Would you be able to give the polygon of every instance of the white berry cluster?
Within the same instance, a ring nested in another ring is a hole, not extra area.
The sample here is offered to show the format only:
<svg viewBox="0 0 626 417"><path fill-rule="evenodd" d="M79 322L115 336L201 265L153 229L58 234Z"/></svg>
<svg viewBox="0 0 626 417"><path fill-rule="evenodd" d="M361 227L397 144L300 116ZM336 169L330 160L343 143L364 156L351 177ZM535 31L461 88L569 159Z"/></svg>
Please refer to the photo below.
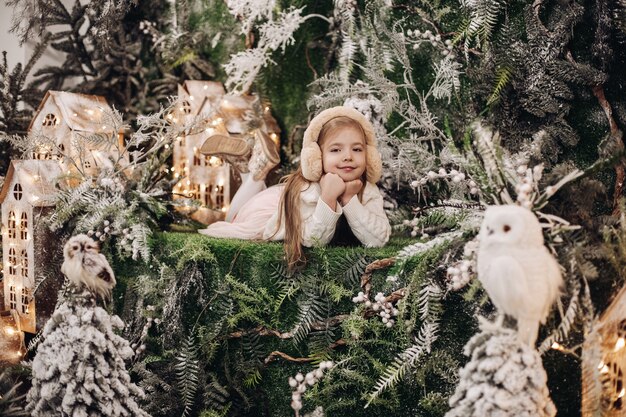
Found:
<svg viewBox="0 0 626 417"><path fill-rule="evenodd" d="M124 193L124 186L122 182L119 178L115 177L116 178L107 177L109 176L105 176L99 179L99 185L104 189L111 192L118 193Z"/></svg>
<svg viewBox="0 0 626 417"><path fill-rule="evenodd" d="M142 20L139 24L139 28L142 32L143 34L147 35L151 35L152 41L155 42L158 40L158 33L156 27L156 23L145 20Z"/></svg>
<svg viewBox="0 0 626 417"><path fill-rule="evenodd" d="M447 268L447 275L449 282L449 289L456 291L460 290L469 283L475 270L475 255L478 248L478 243L475 239L467 242L464 248L464 258Z"/></svg>
<svg viewBox="0 0 626 417"><path fill-rule="evenodd" d="M411 237L417 237L418 233L420 233L420 227L418 227L418 218L416 217L411 220L407 219L403 220L403 225L406 227L411 229L410 233ZM421 233L421 238L426 238L430 236L426 233Z"/></svg>
<svg viewBox="0 0 626 417"><path fill-rule="evenodd" d="M133 241L135 237L130 233L130 229L126 228L122 229L122 238L120 242L121 245L125 245L128 243Z"/></svg>
<svg viewBox="0 0 626 417"><path fill-rule="evenodd" d="M531 209L533 205L533 194L542 175L543 169L543 163L530 169L525 165L519 165L516 169L519 181L515 186L515 190L517 195L517 202L525 208ZM551 190L546 189L546 194L551 195Z"/></svg>
<svg viewBox="0 0 626 417"><path fill-rule="evenodd" d="M97 238L101 241L104 241L113 234L113 227L109 220L104 220L102 226L94 230L89 230L87 233L88 236Z"/></svg>
<svg viewBox="0 0 626 417"><path fill-rule="evenodd" d="M394 307L392 303L387 301L385 295L381 292L377 293L372 303L364 292L359 292L357 296L351 300L355 303L364 303L366 307L370 308L376 312L381 318L383 323L390 329L395 323L395 318L398 314L398 310Z"/></svg>
<svg viewBox="0 0 626 417"><path fill-rule="evenodd" d="M462 182L466 182L469 189L470 194L475 195L479 193L479 190L476 183L472 179L467 177L463 172L453 169L449 171L442 167L436 172L431 170L421 179L412 181L410 185L413 189L424 185L431 181L441 179L451 180L455 184L461 184Z"/></svg>
<svg viewBox="0 0 626 417"><path fill-rule="evenodd" d="M407 32L408 42L413 44L413 49L416 50L424 43L429 42L432 46L441 48L444 56L450 55L451 58L454 58L453 50L454 46L451 40L446 40L442 43L442 38L440 34L434 34L429 30L423 31L423 32L418 29L413 30L409 29Z"/></svg>
<svg viewBox="0 0 626 417"><path fill-rule="evenodd" d="M153 323L158 325L162 321L158 318L148 317L146 322L143 328L140 336L138 342L131 344L131 348L135 351L135 355L139 355L145 351L146 347L144 340L148 337L148 332ZM150 305L146 307L146 312L155 312L155 306Z"/></svg>
<svg viewBox="0 0 626 417"><path fill-rule="evenodd" d="M318 368L304 375L302 373L298 373L295 377L289 377L289 386L293 389L291 406L295 411L297 417L302 407L302 395L306 392L307 386L314 386L323 376L325 371L331 369L334 365L332 361L323 361L319 364Z"/></svg>

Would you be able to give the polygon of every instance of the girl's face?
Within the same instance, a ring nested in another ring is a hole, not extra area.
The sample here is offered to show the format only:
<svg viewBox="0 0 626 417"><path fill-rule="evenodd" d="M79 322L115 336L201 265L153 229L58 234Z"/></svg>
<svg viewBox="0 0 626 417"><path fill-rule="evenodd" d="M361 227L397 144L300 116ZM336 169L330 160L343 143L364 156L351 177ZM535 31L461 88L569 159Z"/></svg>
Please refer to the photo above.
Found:
<svg viewBox="0 0 626 417"><path fill-rule="evenodd" d="M366 167L366 146L363 134L359 128L349 126L336 129L328 133L323 139L321 145L323 169L324 173L334 173L340 176L344 182L360 179L365 171Z"/></svg>

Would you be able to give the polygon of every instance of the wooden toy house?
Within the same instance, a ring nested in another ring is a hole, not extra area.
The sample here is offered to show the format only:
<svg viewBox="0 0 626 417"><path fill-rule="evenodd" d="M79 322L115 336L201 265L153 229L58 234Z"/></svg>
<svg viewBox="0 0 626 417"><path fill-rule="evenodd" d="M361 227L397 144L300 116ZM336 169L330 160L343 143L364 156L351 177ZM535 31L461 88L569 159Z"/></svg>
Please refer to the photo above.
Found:
<svg viewBox="0 0 626 417"><path fill-rule="evenodd" d="M40 138L41 145L34 149L32 158L41 160L54 159L59 159L65 172L74 172L79 171L85 175L92 176L97 175L100 169L113 165L111 159L116 161L124 146L123 131L113 131L112 110L104 98L100 96L79 94L59 91L48 91L39 106L29 127L29 134Z"/></svg>
<svg viewBox="0 0 626 417"><path fill-rule="evenodd" d="M46 274L46 268L52 269L60 254L59 247L55 245L56 236L40 220L54 208L53 198L56 192L53 181L62 174L62 168L57 160L24 160L12 161L0 193L2 225L3 273L3 287L4 311L14 312L19 321L19 329L26 332L34 333L43 326L54 310L57 292L63 281L59 274ZM37 293L33 297L35 286L39 286Z"/></svg>
<svg viewBox="0 0 626 417"><path fill-rule="evenodd" d="M263 106L257 95L227 95L221 83L210 81L186 81L179 86L177 108L168 118L175 123L184 123L195 119L201 128L180 136L175 142L173 148L173 164L172 169L175 178L180 180L174 185L173 194L174 198L186 197L197 201L203 206L192 214L193 218L206 224L223 219L239 179L232 175L231 166L219 156L202 154L200 150L206 139L215 134L238 137L247 140L252 148L254 141L254 129L261 129L268 133L278 146L279 126L271 115L269 106Z"/></svg>
<svg viewBox="0 0 626 417"><path fill-rule="evenodd" d="M179 180L175 185L173 191L174 198L184 197L199 201L203 207L194 213L194 218L207 224L223 218L223 214L227 209L230 199L230 166L220 158L213 156L205 156L198 151L208 136L217 132L225 133L219 112L219 105L225 93L222 83L209 81L188 81L179 86L177 108L175 113L169 116L175 124L187 121L191 118L203 119L201 129L179 136L173 144L173 167L174 177Z"/></svg>

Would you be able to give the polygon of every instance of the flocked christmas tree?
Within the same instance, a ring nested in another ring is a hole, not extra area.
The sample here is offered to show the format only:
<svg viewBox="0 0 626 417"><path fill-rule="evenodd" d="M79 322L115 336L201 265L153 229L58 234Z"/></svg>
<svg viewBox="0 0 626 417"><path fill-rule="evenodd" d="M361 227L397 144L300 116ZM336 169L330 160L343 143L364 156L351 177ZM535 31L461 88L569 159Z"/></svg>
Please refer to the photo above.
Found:
<svg viewBox="0 0 626 417"><path fill-rule="evenodd" d="M97 306L95 297L90 291L71 287L45 327L42 334L44 339L38 349L32 365L32 387L27 396L28 403L27 408L33 417L58 415L81 416L131 416L135 417L150 416L138 406L138 400L144 396L143 391L132 382L124 362L134 354L128 341L114 332L123 328L124 324L118 316L111 316L102 308Z"/></svg>
<svg viewBox="0 0 626 417"><path fill-rule="evenodd" d="M514 330L483 324L482 331L471 338L464 348L465 355L470 356L470 360L460 372L460 381L455 392L449 401L451 408L445 417L504 417L508 416L525 417L554 417L557 411L549 395L547 384L547 377L539 353L519 340Z"/></svg>

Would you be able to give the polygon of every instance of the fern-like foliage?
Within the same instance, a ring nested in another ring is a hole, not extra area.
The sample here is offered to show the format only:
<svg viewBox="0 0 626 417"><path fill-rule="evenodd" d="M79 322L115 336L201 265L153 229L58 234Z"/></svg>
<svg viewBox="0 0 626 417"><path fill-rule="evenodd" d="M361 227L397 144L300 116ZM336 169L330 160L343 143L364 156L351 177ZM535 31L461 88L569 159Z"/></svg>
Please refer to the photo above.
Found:
<svg viewBox="0 0 626 417"><path fill-rule="evenodd" d="M414 368L423 355L431 351L432 342L437 339L438 331L438 324L434 322L427 322L422 325L413 345L406 349L395 358L392 364L388 366L376 384L373 391L369 394L366 407L374 401L386 390L398 384L406 374L410 370Z"/></svg>
<svg viewBox="0 0 626 417"><path fill-rule="evenodd" d="M512 69L509 67L503 66L505 67L498 67L496 71L496 80L494 84L493 90L487 100L487 105L491 105L495 103L500 100L500 98L503 93L505 88L509 85L512 73Z"/></svg>
<svg viewBox="0 0 626 417"><path fill-rule="evenodd" d="M299 311L297 322L292 331L294 344L300 344L306 337L310 333L313 323L325 320L329 315L329 302L327 298L319 294L315 291L307 291L305 290L302 298L298 305Z"/></svg>
<svg viewBox="0 0 626 417"><path fill-rule="evenodd" d="M469 17L469 21L464 32L466 50L473 43L481 47L486 47L492 38L493 33L501 17L505 13L507 6L507 0L464 0L462 3L463 7L467 9Z"/></svg>
<svg viewBox="0 0 626 417"><path fill-rule="evenodd" d="M176 357L176 362L174 366L176 373L178 390L182 398L184 408L182 416L185 417L189 415L194 405L199 382L199 361L197 357L198 348L196 344L194 335L188 335Z"/></svg>
<svg viewBox="0 0 626 417"><path fill-rule="evenodd" d="M231 405L229 401L230 395L227 388L222 385L214 373L209 373L208 376L210 382L205 386L203 397L204 406L213 414L208 414L212 417L221 417L227 415Z"/></svg>

